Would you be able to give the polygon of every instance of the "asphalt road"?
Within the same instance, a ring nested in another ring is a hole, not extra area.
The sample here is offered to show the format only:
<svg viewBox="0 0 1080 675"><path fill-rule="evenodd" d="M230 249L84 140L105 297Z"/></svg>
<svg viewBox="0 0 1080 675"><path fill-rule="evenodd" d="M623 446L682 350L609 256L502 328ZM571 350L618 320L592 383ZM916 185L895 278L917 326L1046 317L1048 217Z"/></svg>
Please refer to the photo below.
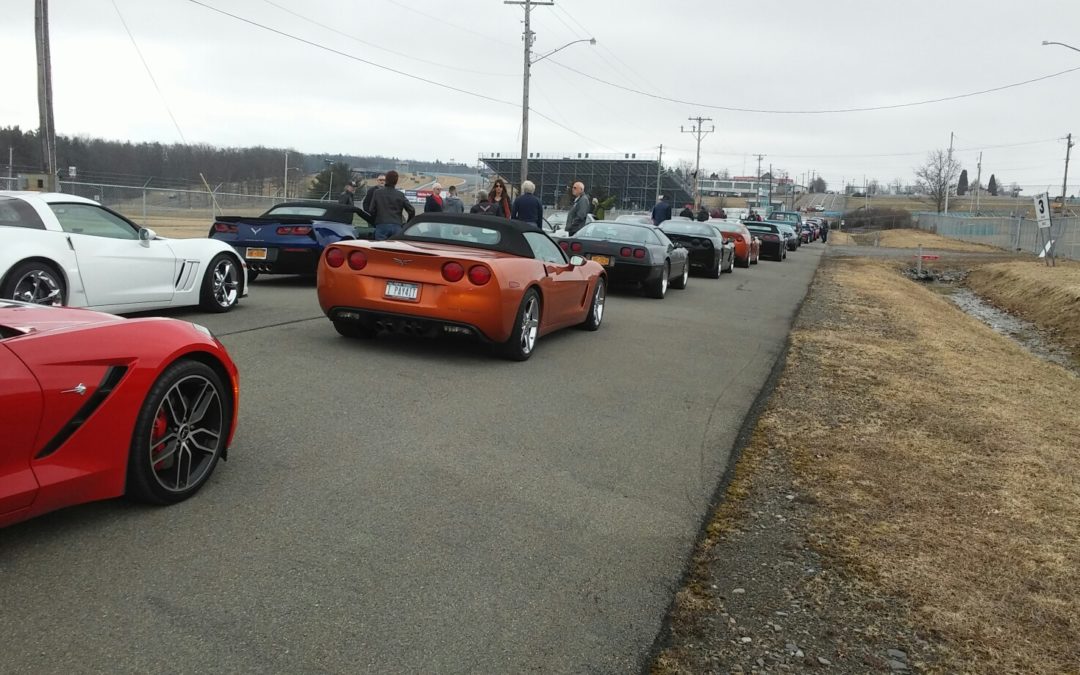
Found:
<svg viewBox="0 0 1080 675"><path fill-rule="evenodd" d="M826 212L842 212L846 211L847 196L839 194L813 193L802 196L797 204L799 208L807 207L817 205L823 205ZM807 216L811 217L816 214L808 212Z"/></svg>
<svg viewBox="0 0 1080 675"><path fill-rule="evenodd" d="M612 294L600 332L568 330L542 340L527 363L509 363L470 343L393 339L359 342L340 338L318 311L312 285L295 279L259 279L250 297L229 316L175 311L172 316L199 321L219 333L241 369L241 428L229 457L198 496L176 507L153 508L113 501L68 509L0 532L0 672L248 672L624 672L641 667L658 632L742 420L784 347L791 320L821 257L822 245L812 243L781 263L767 262L715 280L692 278L688 289L659 302L630 293Z"/></svg>

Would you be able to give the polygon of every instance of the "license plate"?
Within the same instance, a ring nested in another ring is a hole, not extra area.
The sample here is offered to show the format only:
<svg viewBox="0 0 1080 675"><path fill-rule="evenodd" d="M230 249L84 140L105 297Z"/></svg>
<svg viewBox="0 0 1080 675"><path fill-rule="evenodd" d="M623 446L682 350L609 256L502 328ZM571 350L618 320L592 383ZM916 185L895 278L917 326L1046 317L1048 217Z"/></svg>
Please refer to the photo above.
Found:
<svg viewBox="0 0 1080 675"><path fill-rule="evenodd" d="M609 256L597 255L593 255L590 259L604 266L612 266L612 260Z"/></svg>
<svg viewBox="0 0 1080 675"><path fill-rule="evenodd" d="M267 257L267 248L246 248L246 258L251 259L265 260Z"/></svg>
<svg viewBox="0 0 1080 675"><path fill-rule="evenodd" d="M393 281L387 281L385 292L385 296L389 298L413 301L418 299L420 288L418 284L405 282Z"/></svg>

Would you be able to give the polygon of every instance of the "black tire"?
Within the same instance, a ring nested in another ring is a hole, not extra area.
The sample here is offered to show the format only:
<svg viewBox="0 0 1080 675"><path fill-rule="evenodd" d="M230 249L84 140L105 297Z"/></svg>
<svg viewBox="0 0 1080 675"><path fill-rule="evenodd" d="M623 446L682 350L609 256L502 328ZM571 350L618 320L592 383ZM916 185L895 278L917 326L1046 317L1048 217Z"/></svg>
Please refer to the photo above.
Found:
<svg viewBox="0 0 1080 675"><path fill-rule="evenodd" d="M748 253L748 265L754 265L759 263L760 261L760 249L758 255L756 258L750 258Z"/></svg>
<svg viewBox="0 0 1080 675"><path fill-rule="evenodd" d="M230 312L238 304L241 291L241 269L239 261L233 256L227 253L219 253L211 261L204 275L200 293L200 308L204 311L218 313Z"/></svg>
<svg viewBox="0 0 1080 675"><path fill-rule="evenodd" d="M7 275L0 290L0 297L7 299L23 300L40 304L59 306L66 305L67 291L63 276L50 264L40 261L27 261L14 266ZM27 293L32 294L28 298Z"/></svg>
<svg viewBox="0 0 1080 675"><path fill-rule="evenodd" d="M539 295L535 289L529 288L524 295L515 317L514 327L507 341L501 345L500 350L505 358L516 361L525 361L532 356L539 337L538 333L540 318L542 314L542 308ZM532 338L530 347L525 331L525 317L527 311L535 311L535 325L531 328L537 332Z"/></svg>
<svg viewBox="0 0 1080 675"><path fill-rule="evenodd" d="M369 339L374 338L376 334L376 330L372 327L364 323L348 321L333 321L333 325L335 329L341 336L356 339Z"/></svg>
<svg viewBox="0 0 1080 675"><path fill-rule="evenodd" d="M167 367L151 387L139 411L129 449L126 496L135 500L161 505L177 503L190 497L205 484L226 449L225 445L232 420L232 402L229 390L216 371L205 363L192 360L180 360ZM198 424L216 432L216 438L206 431L194 431L185 438L194 445L178 442L169 453L167 437L172 434L185 433ZM188 480L181 480L186 456ZM195 420L203 401L205 406L202 416ZM164 402L167 395L173 404Z"/></svg>
<svg viewBox="0 0 1080 675"><path fill-rule="evenodd" d="M688 284L690 273L690 266L688 258L684 261L684 270L681 276L675 280L670 282L671 287L677 289L685 289Z"/></svg>
<svg viewBox="0 0 1080 675"><path fill-rule="evenodd" d="M659 299L663 299L666 295L670 271L670 262L666 261L661 276L657 281L653 282L646 287L646 292L649 297Z"/></svg>
<svg viewBox="0 0 1080 675"><path fill-rule="evenodd" d="M751 258L749 252L745 259L735 258L734 263L737 266L741 268L749 268L751 264Z"/></svg>
<svg viewBox="0 0 1080 675"><path fill-rule="evenodd" d="M720 277L722 270L722 264L723 256L722 252L718 252L718 256L713 265L708 269L706 277L716 279Z"/></svg>
<svg viewBox="0 0 1080 675"><path fill-rule="evenodd" d="M606 285L604 277L599 277L590 303L590 307L584 322L579 324L579 328L589 331L596 331L600 327L603 318L606 300Z"/></svg>

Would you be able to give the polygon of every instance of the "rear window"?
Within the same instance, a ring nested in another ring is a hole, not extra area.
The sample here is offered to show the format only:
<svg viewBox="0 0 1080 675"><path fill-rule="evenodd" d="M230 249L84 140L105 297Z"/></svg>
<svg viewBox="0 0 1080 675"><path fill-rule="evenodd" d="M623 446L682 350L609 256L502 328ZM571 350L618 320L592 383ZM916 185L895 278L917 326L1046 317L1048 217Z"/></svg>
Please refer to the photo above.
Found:
<svg viewBox="0 0 1080 675"><path fill-rule="evenodd" d="M603 221L589 224L579 230L575 236L581 238L588 238L621 241L645 244L658 244L658 239L648 228L632 225Z"/></svg>
<svg viewBox="0 0 1080 675"><path fill-rule="evenodd" d="M27 203L21 199L6 197L0 197L0 226L9 226L45 230L45 226L35 210Z"/></svg>
<svg viewBox="0 0 1080 675"><path fill-rule="evenodd" d="M301 206L283 206L281 207L275 207L266 212L264 217L273 216L296 216L314 218L325 218L327 214L326 208Z"/></svg>
<svg viewBox="0 0 1080 675"><path fill-rule="evenodd" d="M702 236L714 236L714 231L708 226L697 223L685 222L669 221L662 224L662 230L669 233Z"/></svg>
<svg viewBox="0 0 1080 675"><path fill-rule="evenodd" d="M462 224L450 222L420 222L407 227L400 235L404 238L418 238L444 241L448 243L465 244L480 244L493 247L501 242L501 234L498 230L469 224Z"/></svg>

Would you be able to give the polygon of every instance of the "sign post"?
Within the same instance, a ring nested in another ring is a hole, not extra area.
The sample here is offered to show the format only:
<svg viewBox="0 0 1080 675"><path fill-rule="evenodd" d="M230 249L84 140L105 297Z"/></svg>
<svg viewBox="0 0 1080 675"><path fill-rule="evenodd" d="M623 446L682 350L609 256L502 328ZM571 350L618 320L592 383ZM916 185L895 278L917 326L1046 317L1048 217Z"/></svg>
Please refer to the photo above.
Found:
<svg viewBox="0 0 1080 675"><path fill-rule="evenodd" d="M1055 266L1053 247L1055 242L1052 236L1052 219L1050 199L1048 193L1044 193L1033 196L1038 229L1039 258L1047 258L1048 266Z"/></svg>

